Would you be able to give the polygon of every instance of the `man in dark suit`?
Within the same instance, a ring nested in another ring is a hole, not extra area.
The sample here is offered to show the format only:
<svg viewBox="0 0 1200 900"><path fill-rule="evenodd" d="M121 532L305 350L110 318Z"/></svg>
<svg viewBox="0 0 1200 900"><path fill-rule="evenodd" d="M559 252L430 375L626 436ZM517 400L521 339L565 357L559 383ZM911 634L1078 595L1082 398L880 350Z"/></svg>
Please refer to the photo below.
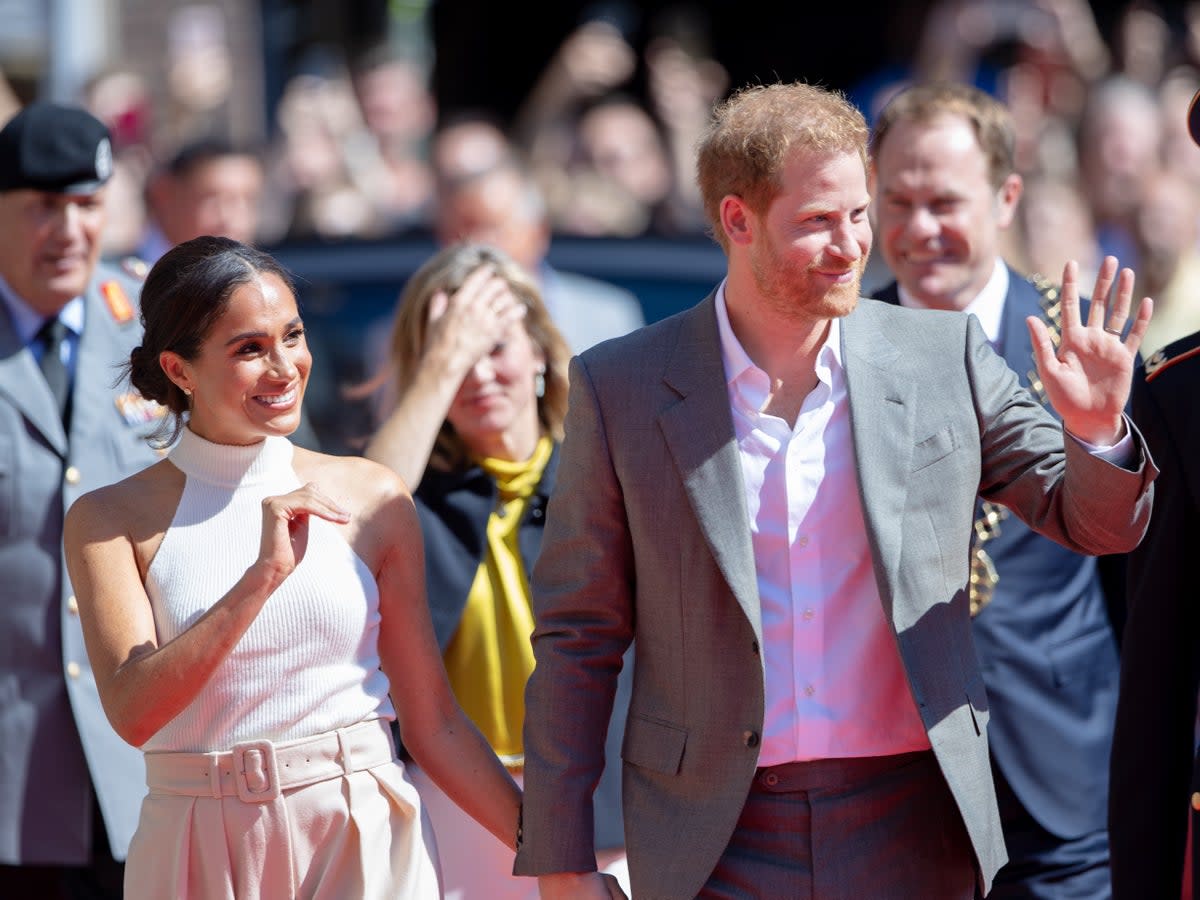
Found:
<svg viewBox="0 0 1200 900"><path fill-rule="evenodd" d="M1189 814L1192 828L1192 896L1200 899L1200 881L1195 874L1200 826L1200 758L1195 757L1197 698L1200 681L1200 612L1197 566L1200 528L1200 331L1153 353L1134 377L1133 415L1162 469L1162 484L1145 539L1129 557L1129 610L1123 645L1122 674L1111 765L1109 824L1112 847L1113 892L1115 900L1138 900L1149 897L1177 898L1181 895ZM1200 92L1189 109L1189 131L1200 145Z"/></svg>
<svg viewBox="0 0 1200 900"><path fill-rule="evenodd" d="M118 368L141 338L136 306L140 282L121 271L97 264L105 215L105 184L112 171L111 147L105 125L81 110L36 102L17 114L0 132L0 582L4 584L0 615L0 893L14 897L120 897L122 866L145 790L142 755L115 734L101 709L83 641L75 599L65 574L61 545L64 511L80 494L125 477L159 458L143 438L155 429L163 410L117 382Z"/></svg>
<svg viewBox="0 0 1200 900"><path fill-rule="evenodd" d="M991 715L989 746L1009 864L999 872L991 898L1104 898L1110 893L1106 823L1106 768L1111 745L1119 667L1117 642L1096 558L1075 552L1039 535L999 507L980 502L972 546L973 636L987 690ZM1012 222L1022 190L1022 179L1014 172L1012 120L1003 104L973 87L949 84L919 86L900 93L880 114L873 137L873 191L879 246L897 280L875 296L907 307L965 311L974 314L988 339L1026 388L1045 402L1025 319L1033 315L1057 332L1058 289L1023 278L999 257L1002 234Z"/></svg>
<svg viewBox="0 0 1200 900"><path fill-rule="evenodd" d="M970 900L987 891L1006 857L988 754L989 704L970 637L968 543L978 494L1079 553L1126 551L1138 542L1148 518L1153 465L1124 415L1135 354L1152 306L1141 304L1128 335L1134 273L1122 271L1113 303L1093 302L1086 324L1080 320L1076 265L1064 268L1061 348L1039 318L1028 323L1039 372L1063 425L1020 385L971 316L858 301L861 276L871 246L865 121L842 97L801 84L746 88L718 108L700 145L698 172L707 215L728 259L728 277L697 307L580 354L572 363L564 445L533 583L536 665L526 691L524 824L515 870L540 877L543 898L607 897L591 848L591 801L622 652L634 641L635 678L623 746L623 805L632 889L637 898L928 898ZM1101 269L1095 293L1106 298L1118 272L1112 258Z"/></svg>

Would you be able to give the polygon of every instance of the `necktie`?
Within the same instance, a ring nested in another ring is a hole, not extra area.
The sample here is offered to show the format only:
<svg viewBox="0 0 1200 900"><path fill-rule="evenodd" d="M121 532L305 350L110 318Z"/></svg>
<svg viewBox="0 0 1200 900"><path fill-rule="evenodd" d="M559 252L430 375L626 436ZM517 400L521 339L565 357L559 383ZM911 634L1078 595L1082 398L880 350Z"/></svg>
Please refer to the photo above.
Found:
<svg viewBox="0 0 1200 900"><path fill-rule="evenodd" d="M40 366L42 373L56 400L59 412L65 424L67 420L69 401L69 374L62 360L61 349L67 333L67 327L55 316L45 321L36 336L42 347Z"/></svg>

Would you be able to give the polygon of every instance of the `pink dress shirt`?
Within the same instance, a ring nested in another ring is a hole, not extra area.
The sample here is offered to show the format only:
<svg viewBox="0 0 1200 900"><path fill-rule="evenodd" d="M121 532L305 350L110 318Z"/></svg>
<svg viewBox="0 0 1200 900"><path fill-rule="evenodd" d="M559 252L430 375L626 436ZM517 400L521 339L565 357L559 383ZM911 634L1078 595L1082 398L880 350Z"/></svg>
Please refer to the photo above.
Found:
<svg viewBox="0 0 1200 900"><path fill-rule="evenodd" d="M891 755L931 747L907 680L892 628L885 617L874 576L855 469L845 375L840 354L840 322L834 319L816 364L817 386L805 400L793 428L780 418L762 412L770 390L769 376L751 361L730 327L723 285L717 290L716 305L722 354L742 470L762 613L765 672L765 717L759 761L760 766L815 759Z"/></svg>

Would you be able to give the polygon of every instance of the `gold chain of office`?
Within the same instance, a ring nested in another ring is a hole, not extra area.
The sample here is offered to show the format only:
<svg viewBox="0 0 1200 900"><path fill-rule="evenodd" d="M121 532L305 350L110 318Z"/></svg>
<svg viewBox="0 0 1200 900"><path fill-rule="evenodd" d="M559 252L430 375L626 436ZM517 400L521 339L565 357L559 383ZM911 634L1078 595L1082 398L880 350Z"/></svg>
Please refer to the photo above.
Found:
<svg viewBox="0 0 1200 900"><path fill-rule="evenodd" d="M974 522L970 553L969 594L970 613L973 618L991 601L999 576L985 545L1000 533L1000 526L1010 513L1004 506L985 500L981 505L979 514ZM1042 316L1056 348L1061 338L1061 299L1059 286L1038 274L1029 276L1029 281L1038 293ZM1027 374L1030 392L1045 406L1049 402L1035 364Z"/></svg>

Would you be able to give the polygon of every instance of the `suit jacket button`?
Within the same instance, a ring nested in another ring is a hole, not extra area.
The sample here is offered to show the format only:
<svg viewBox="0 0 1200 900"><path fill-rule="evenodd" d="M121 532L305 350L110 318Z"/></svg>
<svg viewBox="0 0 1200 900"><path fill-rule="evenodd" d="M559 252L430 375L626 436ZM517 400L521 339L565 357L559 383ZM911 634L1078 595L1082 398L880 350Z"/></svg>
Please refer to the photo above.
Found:
<svg viewBox="0 0 1200 900"><path fill-rule="evenodd" d="M750 748L755 748L759 745L760 739L759 734L754 731L744 731L743 739L746 746Z"/></svg>
<svg viewBox="0 0 1200 900"><path fill-rule="evenodd" d="M756 655L758 654L760 649L759 642L755 639L752 643L752 652Z"/></svg>
<svg viewBox="0 0 1200 900"><path fill-rule="evenodd" d="M1200 792L1194 792L1191 797L1191 805L1194 810L1200 811Z"/></svg>

